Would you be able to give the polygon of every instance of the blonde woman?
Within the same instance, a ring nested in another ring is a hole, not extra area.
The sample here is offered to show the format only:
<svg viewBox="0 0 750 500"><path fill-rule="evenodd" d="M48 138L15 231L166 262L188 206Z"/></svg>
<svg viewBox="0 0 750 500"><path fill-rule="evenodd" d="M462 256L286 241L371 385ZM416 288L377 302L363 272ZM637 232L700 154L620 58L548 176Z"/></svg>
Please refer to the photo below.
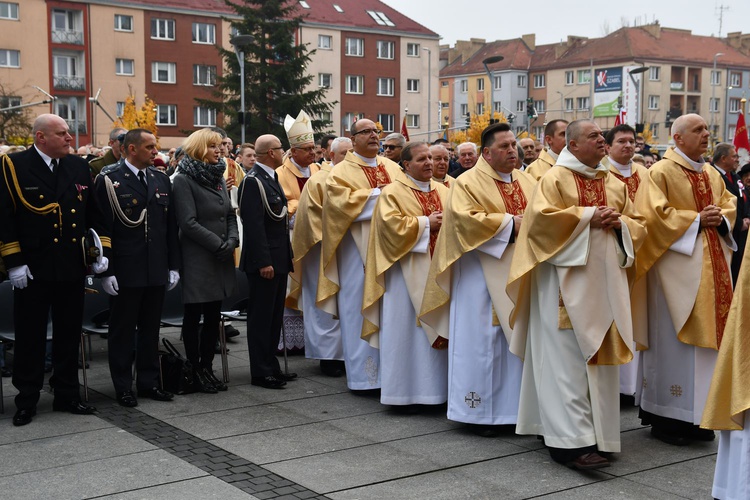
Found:
<svg viewBox="0 0 750 500"><path fill-rule="evenodd" d="M184 309L182 333L187 357L195 369L194 380L199 391L209 393L227 389L226 385L215 376L212 369L214 347L218 337L221 304L223 299L232 293L236 284L233 253L239 242L236 216L229 197L225 180L223 176L226 166L220 155L221 135L209 129L201 129L190 135L181 146L185 154L180 161L173 183L175 207L182 253L182 290ZM199 329L201 314L203 318L203 329Z"/></svg>

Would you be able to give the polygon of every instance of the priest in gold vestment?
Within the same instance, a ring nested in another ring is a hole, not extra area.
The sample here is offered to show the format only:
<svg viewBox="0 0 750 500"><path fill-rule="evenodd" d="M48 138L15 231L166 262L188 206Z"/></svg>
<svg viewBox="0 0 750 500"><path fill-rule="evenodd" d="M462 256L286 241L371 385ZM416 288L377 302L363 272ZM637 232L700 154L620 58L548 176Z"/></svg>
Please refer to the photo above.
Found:
<svg viewBox="0 0 750 500"><path fill-rule="evenodd" d="M609 461L598 452L620 452L619 385L619 366L633 358L629 283L626 268L633 265L635 252L646 236L642 218L636 214L625 185L613 176L600 162L605 155L605 139L594 121L580 120L569 124L566 133L567 147L562 150L554 167L541 178L528 205L512 262L508 290L516 305L510 323L514 326L511 351L524 359L517 433L542 436L553 460L578 469L591 469L609 466Z"/></svg>
<svg viewBox="0 0 750 500"><path fill-rule="evenodd" d="M314 133L310 117L302 109L296 119L287 114L284 125L290 145L290 151L283 164L276 171L281 186L288 201L288 214L290 218L290 229L294 227L296 213L300 198L301 192L309 178L319 170L318 164L314 163L315 153Z"/></svg>
<svg viewBox="0 0 750 500"><path fill-rule="evenodd" d="M486 437L497 435L499 425L511 425L516 422L522 365L520 359L508 352L509 322L512 305L504 287L515 246L515 236L520 228L527 202L535 185L533 178L515 168L518 156L515 136L506 122L489 126L482 134L482 150L477 164L453 182L445 214L444 225L439 236L425 292L420 320L448 342L449 370L448 419L470 424L473 432Z"/></svg>
<svg viewBox="0 0 750 500"><path fill-rule="evenodd" d="M379 156L379 131L371 120L360 119L352 124L351 131L353 150L348 152L344 160L333 168L326 181L326 194L323 205L323 224L321 248L321 260L317 293L317 305L322 309L339 317L341 330L348 387L353 390L365 390L380 388L379 352L361 338L362 322L361 310L364 279L363 267L366 257L372 213L382 188L391 183L401 171L400 167L392 161Z"/></svg>
<svg viewBox="0 0 750 500"><path fill-rule="evenodd" d="M328 376L338 377L344 375L343 350L339 320L330 313L322 310L316 306L317 285L319 272L322 234L322 214L326 188L326 180L332 168L330 162L324 162L319 172L311 176L301 192L292 240L294 259L294 270L290 275L290 292L286 301L286 307L303 311L305 354L306 358L320 360L321 371ZM330 146L336 159L342 160L352 145L351 140L344 136L333 140Z"/></svg>
<svg viewBox="0 0 750 500"><path fill-rule="evenodd" d="M442 224L443 203L447 200L448 188L432 180L433 166L429 146L422 142L412 142L401 150L401 163L405 169L381 193L373 213L367 256L362 312L363 318L362 337L380 350L381 392L381 403L416 410L415 405L434 405L444 403L447 399L448 386L447 379L448 365L447 352L443 349L433 349L433 343L439 338L435 332L417 322L434 247Z"/></svg>
<svg viewBox="0 0 750 500"><path fill-rule="evenodd" d="M736 199L727 189L718 171L703 161L702 155L707 151L709 133L705 120L697 114L687 114L675 120L672 130L675 146L666 152L663 159L649 169L650 182L644 197L637 197L637 210L646 217L649 237L638 253L637 273L640 277L647 272L649 303L649 348L642 354L643 376L641 391L641 419L644 424L651 424L653 437L674 445L685 445L693 441L709 441L714 439L714 433L698 427L706 400L710 380L732 300L732 287L730 269L731 251L737 248L730 232L736 216Z"/></svg>
<svg viewBox="0 0 750 500"><path fill-rule="evenodd" d="M568 123L565 119L550 120L545 127L544 140L547 147L539 153L539 157L524 170L535 179L537 180L549 170L550 170L557 160L557 157L565 146L565 133Z"/></svg>

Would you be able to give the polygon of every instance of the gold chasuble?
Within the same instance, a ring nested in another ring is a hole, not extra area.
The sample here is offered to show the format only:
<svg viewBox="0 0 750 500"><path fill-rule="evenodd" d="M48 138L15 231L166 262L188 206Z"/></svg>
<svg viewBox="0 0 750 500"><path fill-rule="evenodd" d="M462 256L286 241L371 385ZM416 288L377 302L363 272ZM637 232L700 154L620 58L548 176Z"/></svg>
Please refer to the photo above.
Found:
<svg viewBox="0 0 750 500"><path fill-rule="evenodd" d="M376 347L378 343L376 338L380 325L380 300L385 292L385 273L397 262L401 262L401 267L416 317L420 310L431 259L439 232L430 230L427 226L425 218L434 212L443 210L443 200L447 200L448 189L439 183L430 180L430 192L423 192L405 173L399 173L391 184L384 188L379 198L373 214L365 268L365 277L362 310L363 318L362 337ZM420 239L424 230L429 231L429 253L412 253L411 250ZM427 326L425 332L431 345L438 340L438 335Z"/></svg>
<svg viewBox="0 0 750 500"><path fill-rule="evenodd" d="M452 184L457 179L449 175L447 173L443 179L439 179L433 176L432 180L443 185L448 188L450 188Z"/></svg>
<svg viewBox="0 0 750 500"><path fill-rule="evenodd" d="M336 257L336 251L345 235L362 211L372 192L377 186L391 183L402 170L395 162L383 157L377 157L378 167L370 167L350 150L344 160L334 167L326 180L326 194L323 204L321 262L317 294L317 306L325 311L335 315L337 311L334 299L340 288L338 278L338 267ZM363 221L352 234L363 261L366 261L367 240L369 235L369 221Z"/></svg>
<svg viewBox="0 0 750 500"><path fill-rule="evenodd" d="M282 165L276 169L278 180L283 190L288 202L288 217L294 215L297 211L302 189L305 183L309 178L304 176L292 161L291 157L287 157ZM310 172L311 177L320 170L319 164L314 163L309 164ZM295 220L295 231L296 229L296 218Z"/></svg>
<svg viewBox="0 0 750 500"><path fill-rule="evenodd" d="M432 329L443 339L448 339L451 284L451 267L464 254L476 249L488 241L511 223L514 215L522 215L535 186L535 180L523 171L515 170L510 174L512 182L506 183L481 155L476 165L452 182L443 217L443 225L438 237L428 277L419 318L422 323ZM504 281L500 277L508 275L512 251L499 260L480 253L479 257L496 316L492 322L502 326L506 337L510 335L508 320L512 304L504 289ZM442 347L446 346L446 340L442 340Z"/></svg>
<svg viewBox="0 0 750 500"><path fill-rule="evenodd" d="M540 153L539 157L526 168L525 172L532 176L535 180L539 180L542 176L554 166L556 162L556 158L552 156L548 150L544 148Z"/></svg>
<svg viewBox="0 0 750 500"><path fill-rule="evenodd" d="M632 265L635 252L646 236L643 218L636 213L625 186L600 164L596 169L583 165L564 148L555 167L550 169L539 181L526 211L516 245L507 289L516 304L509 323L514 327L510 351L524 359L529 320L532 272L542 263L552 264L556 269L560 283L559 294L558 328L573 330L585 361L591 365L620 365L632 360L632 322L629 297L630 291L625 268ZM622 236L618 236L614 229L606 230L589 227L595 208L599 206L612 207L621 214ZM556 258L567 262L564 266L554 266Z"/></svg>
<svg viewBox="0 0 750 500"><path fill-rule="evenodd" d="M750 409L750 384L748 380L750 373L750 309L748 305L750 299L750 252L745 252L727 321L701 423L701 427L719 430L739 430L743 428L744 412Z"/></svg>
<svg viewBox="0 0 750 500"><path fill-rule="evenodd" d="M294 258L294 270L290 275L290 291L286 301L286 307L299 310L300 308L298 303L302 288L302 278L301 261L313 246L321 242L322 238L322 213L326 187L325 182L332 168L329 162L324 162L319 171L311 176L301 192L292 240L292 246Z"/></svg>
<svg viewBox="0 0 750 500"><path fill-rule="evenodd" d="M658 273L664 288L664 294L679 341L693 346L719 349L732 299L732 287L729 266L731 251L715 227L700 229L698 243L690 256L671 251L668 259L661 259L673 243L677 241L693 223L702 209L711 204L717 206L733 226L736 214L736 198L727 190L719 172L708 164L704 164L699 173L677 152L671 147L665 154L663 159L649 170L650 183L640 188L636 208L646 219L649 237L638 252L636 262L638 279L651 269Z"/></svg>
<svg viewBox="0 0 750 500"><path fill-rule="evenodd" d="M636 281L636 265L626 268L631 288L631 306L633 318L633 336L638 350L644 350L648 348L648 293L646 280L642 278ZM625 177L616 166L609 161L609 157L605 157L601 163L610 170L610 174L625 184L631 202L635 203L637 193L642 185L650 182L648 171L644 166L634 162L630 162L631 172L630 177ZM641 196L649 189L645 188L640 190Z"/></svg>

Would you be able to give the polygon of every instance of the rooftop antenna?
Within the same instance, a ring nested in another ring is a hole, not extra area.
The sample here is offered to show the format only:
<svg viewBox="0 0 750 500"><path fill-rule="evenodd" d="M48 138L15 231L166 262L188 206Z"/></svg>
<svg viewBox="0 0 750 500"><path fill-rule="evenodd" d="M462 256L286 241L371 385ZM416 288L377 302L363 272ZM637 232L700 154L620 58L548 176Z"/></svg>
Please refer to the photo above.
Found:
<svg viewBox="0 0 750 500"><path fill-rule="evenodd" d="M717 13L719 21L719 26L718 37L721 38L723 21L723 14L724 12L729 10L730 8L729 6L721 5L716 5L715 9Z"/></svg>

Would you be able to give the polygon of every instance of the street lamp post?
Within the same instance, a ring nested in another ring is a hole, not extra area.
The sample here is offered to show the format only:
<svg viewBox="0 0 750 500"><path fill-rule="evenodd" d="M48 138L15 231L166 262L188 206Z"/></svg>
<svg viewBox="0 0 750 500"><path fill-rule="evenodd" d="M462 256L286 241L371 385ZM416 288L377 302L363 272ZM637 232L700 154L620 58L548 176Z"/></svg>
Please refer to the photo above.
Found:
<svg viewBox="0 0 750 500"><path fill-rule="evenodd" d="M245 55L244 51L241 47L250 44L254 39L252 35L247 35L237 34L229 40L232 45L240 67L240 97L241 101L240 105L239 122L241 129L241 144L245 143L245 75L244 71L245 65Z"/></svg>
<svg viewBox="0 0 750 500"><path fill-rule="evenodd" d="M426 47L421 49L428 52L428 77L427 81L428 91L428 110L427 135L427 141L430 142L431 140L430 136L431 126L431 80L432 76L431 71L431 49Z"/></svg>
<svg viewBox="0 0 750 500"><path fill-rule="evenodd" d="M560 109L561 119L564 115L564 113L563 102L564 96L562 92L558 90L555 92L560 95Z"/></svg>
<svg viewBox="0 0 750 500"><path fill-rule="evenodd" d="M488 83L490 96L490 119L494 118L494 84L493 75L489 68L489 64L493 64L501 61L505 58L500 55L495 55L483 59L482 63L488 75L489 81Z"/></svg>
<svg viewBox="0 0 750 500"><path fill-rule="evenodd" d="M717 59L725 53L718 53L714 54L713 61L713 68L710 80L712 92L711 95L711 100L709 104L710 125L711 148L712 152L715 144L716 135L714 129L715 117L715 113L712 107L715 102L715 89L718 83L718 82L714 83L714 77L717 71ZM718 106L717 109L718 112Z"/></svg>
<svg viewBox="0 0 750 500"><path fill-rule="evenodd" d="M633 75L641 74L650 69L650 67L645 65L640 67L633 69L629 71L629 75L636 91L636 117L635 121L636 125L642 120L642 107L641 88L638 83L635 79ZM643 79L641 77L641 85L641 87L643 83Z"/></svg>

